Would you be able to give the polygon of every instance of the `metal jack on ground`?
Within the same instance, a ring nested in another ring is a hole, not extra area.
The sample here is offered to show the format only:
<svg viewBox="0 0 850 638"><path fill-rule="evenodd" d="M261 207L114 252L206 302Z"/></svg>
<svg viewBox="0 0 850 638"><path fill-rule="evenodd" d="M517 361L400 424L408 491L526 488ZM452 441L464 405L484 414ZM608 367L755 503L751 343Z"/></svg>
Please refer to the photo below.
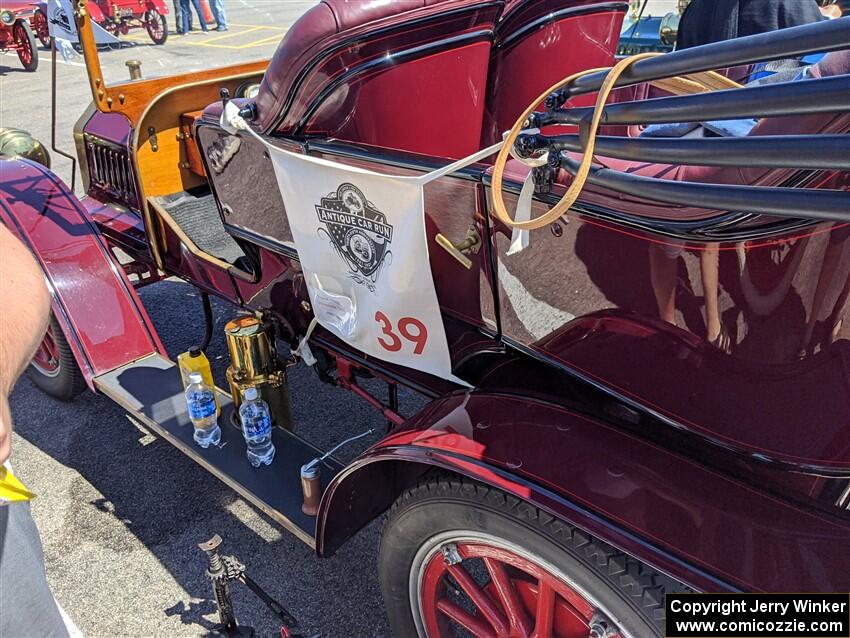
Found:
<svg viewBox="0 0 850 638"><path fill-rule="evenodd" d="M213 585L213 590L221 623L208 635L232 638L251 637L255 634L252 628L238 625L229 592L229 581L240 581L262 600L265 605L282 621L281 634L282 638L307 638L299 634L291 633L290 627L297 627L297 620L281 605L273 599L254 581L246 574L245 567L235 556L221 556L218 551L222 541L221 537L217 534L209 540L199 544L199 548L205 552L209 562L207 573ZM319 634L309 638L320 638Z"/></svg>

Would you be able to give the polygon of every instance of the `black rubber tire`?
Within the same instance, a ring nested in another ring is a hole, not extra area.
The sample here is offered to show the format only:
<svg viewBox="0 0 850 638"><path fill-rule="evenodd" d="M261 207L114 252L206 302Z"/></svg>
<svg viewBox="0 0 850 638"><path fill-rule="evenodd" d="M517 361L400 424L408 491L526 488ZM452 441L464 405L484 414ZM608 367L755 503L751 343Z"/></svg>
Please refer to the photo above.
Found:
<svg viewBox="0 0 850 638"><path fill-rule="evenodd" d="M32 31L28 22L22 20L18 20L13 27L15 35L22 31L24 35L25 45L29 47L30 53L30 59L29 63L25 63L20 50L18 52L18 56L25 70L29 72L33 72L37 70L39 63L38 51L35 36Z"/></svg>
<svg viewBox="0 0 850 638"><path fill-rule="evenodd" d="M34 384L47 394L62 401L70 401L87 388L85 379L79 367L72 351L57 320L51 314L50 325L58 357L59 365L57 374L53 376L48 376L39 368L32 364L28 366L27 373Z"/></svg>
<svg viewBox="0 0 850 638"><path fill-rule="evenodd" d="M149 36L155 45L163 45L167 40L169 33L166 17L158 13L159 12L154 9L147 11L146 20L156 20L160 22L162 33L161 37L156 38L146 23L146 30Z"/></svg>
<svg viewBox="0 0 850 638"><path fill-rule="evenodd" d="M385 606L394 636L407 638L418 635L410 606L409 579L415 556L420 547L435 535L456 530L484 532L514 545L560 569L618 621L622 630L635 637L663 636L663 605L665 592L688 591L685 587L627 555L519 499L491 487L455 475L433 475L400 495L388 514L381 535L378 566Z"/></svg>

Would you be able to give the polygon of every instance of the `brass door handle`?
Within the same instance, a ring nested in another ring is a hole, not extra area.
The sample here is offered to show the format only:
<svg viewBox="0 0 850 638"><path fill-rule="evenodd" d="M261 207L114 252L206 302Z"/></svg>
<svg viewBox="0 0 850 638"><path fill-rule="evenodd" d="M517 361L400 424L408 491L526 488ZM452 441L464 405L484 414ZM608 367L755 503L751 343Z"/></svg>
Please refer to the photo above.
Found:
<svg viewBox="0 0 850 638"><path fill-rule="evenodd" d="M467 269L471 269L472 261L465 255L446 237L443 234L439 233L435 237L435 241L457 261Z"/></svg>
<svg viewBox="0 0 850 638"><path fill-rule="evenodd" d="M457 261L467 269L471 269L472 265L472 260L463 253L470 252L476 255L481 245L481 239L476 228L473 225L467 232L463 240L457 244L452 243L446 236L441 233L437 233L434 240Z"/></svg>

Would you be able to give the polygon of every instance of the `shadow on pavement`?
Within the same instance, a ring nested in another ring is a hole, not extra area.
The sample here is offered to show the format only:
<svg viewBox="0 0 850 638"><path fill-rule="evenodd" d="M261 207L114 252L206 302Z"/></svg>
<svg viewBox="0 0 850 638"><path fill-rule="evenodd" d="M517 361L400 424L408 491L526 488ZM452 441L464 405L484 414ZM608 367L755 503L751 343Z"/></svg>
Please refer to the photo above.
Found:
<svg viewBox="0 0 850 638"><path fill-rule="evenodd" d="M21 380L12 397L17 434L73 473L70 481L51 463L15 466L25 481L39 483L46 500L57 489L67 490L61 497L64 513L38 515L51 580L63 605L85 633L92 635L204 635L215 620L210 585L205 576L205 557L196 545L217 533L224 537L223 553L237 555L257 582L298 617L304 630L321 631L324 636L382 636L388 634L376 575L377 524L369 526L330 559L318 559L312 551L166 442L129 421L129 417L107 398L87 392L70 403L60 403L40 393L28 380ZM381 423L377 414L343 392L321 384L312 372L299 367L291 378L297 431L322 446ZM165 281L140 290L154 323L172 358L203 337L203 317L197 291L183 282ZM232 587L238 619L255 627L259 635L280 635L276 618L239 583ZM226 304L214 303L215 337L208 352L219 385L228 361L221 328L236 312ZM39 472L57 472L57 476L32 476ZM174 582L165 582L162 567ZM79 606L68 603L79 595Z"/></svg>

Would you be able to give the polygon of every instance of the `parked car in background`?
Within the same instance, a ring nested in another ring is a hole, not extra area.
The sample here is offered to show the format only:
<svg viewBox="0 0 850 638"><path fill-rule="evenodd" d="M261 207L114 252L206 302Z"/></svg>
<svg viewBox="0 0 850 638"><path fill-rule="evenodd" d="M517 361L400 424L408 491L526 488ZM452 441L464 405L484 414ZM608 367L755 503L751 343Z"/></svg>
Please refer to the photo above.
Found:
<svg viewBox="0 0 850 638"><path fill-rule="evenodd" d="M629 13L624 21L617 53L621 56L649 52L671 52L675 46L680 18L691 0L679 0L675 3L667 2L662 4L648 0L631 0Z"/></svg>
<svg viewBox="0 0 850 638"><path fill-rule="evenodd" d="M38 67L39 59L37 53L35 37L30 23L35 13L35 7L29 2L3 0L0 4L0 51L15 50L21 63L26 71L34 72Z"/></svg>
<svg viewBox="0 0 850 638"><path fill-rule="evenodd" d="M87 0L88 11L93 21L115 36L126 35L133 29L143 28L148 34L154 44L161 45L167 41L169 30L166 17L170 12L165 0ZM54 10L55 15L49 15L47 2L40 2L33 18L33 27L42 45L46 47L50 46L48 27L50 20L69 24L70 16L66 16L59 4Z"/></svg>

